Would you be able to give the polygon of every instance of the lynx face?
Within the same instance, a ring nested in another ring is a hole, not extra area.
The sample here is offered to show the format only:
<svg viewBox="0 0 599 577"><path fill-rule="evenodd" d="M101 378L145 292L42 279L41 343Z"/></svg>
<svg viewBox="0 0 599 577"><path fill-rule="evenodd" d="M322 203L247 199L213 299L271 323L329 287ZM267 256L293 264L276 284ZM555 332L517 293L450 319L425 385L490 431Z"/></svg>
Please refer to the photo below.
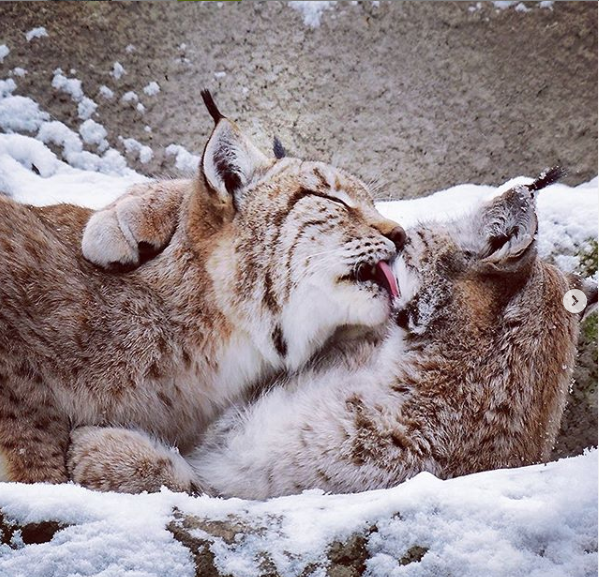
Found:
<svg viewBox="0 0 599 577"><path fill-rule="evenodd" d="M326 164L289 158L278 161L256 185L239 199L235 227L239 231L234 250L239 256L237 287L242 287L239 304L249 320L256 318L255 307L279 320L274 339L277 351L286 358L287 367L296 367L310 339L319 338L319 331L324 336L331 327L350 325L373 326L384 322L389 315L397 290L389 265L403 241L403 232L394 222L386 220L376 211L370 194L359 180Z"/></svg>
<svg viewBox="0 0 599 577"><path fill-rule="evenodd" d="M207 105L217 123L204 151L199 177L187 193L182 183L141 185L89 220L82 242L83 255L92 262L105 268L114 265L139 266L142 244L162 251L170 243L172 249L182 237L197 255L207 258L205 269L212 283L201 290L209 298L213 298L229 324L242 331L269 364L293 370L309 359L338 328L348 326L372 327L384 323L398 294L390 264L406 239L403 229L377 212L372 198L365 185L356 178L327 164L283 157L269 158L209 101ZM244 356L237 350L231 350L231 355Z"/></svg>
<svg viewBox="0 0 599 577"><path fill-rule="evenodd" d="M473 213L446 225L422 225L407 231L407 238L403 252L394 264L394 272L397 278L400 295L396 302L399 312L398 323L413 334L422 334L439 329L451 322L459 322L461 326L480 327L494 323L505 306L529 280L536 260L536 247L537 219L535 209L535 192L558 178L561 173L557 168L551 171L529 185L518 186L495 198ZM560 302L564 292L571 288L581 288L588 296L589 306L597 301L596 292L591 285L585 286L581 279L567 278L556 270L557 277L563 277L563 288L556 298Z"/></svg>

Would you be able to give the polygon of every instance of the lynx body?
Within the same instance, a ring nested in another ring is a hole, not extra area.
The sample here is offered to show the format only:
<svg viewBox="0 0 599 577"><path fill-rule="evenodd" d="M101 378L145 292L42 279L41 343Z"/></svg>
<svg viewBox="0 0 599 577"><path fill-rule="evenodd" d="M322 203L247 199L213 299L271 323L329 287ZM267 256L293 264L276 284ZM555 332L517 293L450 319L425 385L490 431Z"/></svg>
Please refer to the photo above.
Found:
<svg viewBox="0 0 599 577"><path fill-rule="evenodd" d="M473 214L452 223L419 226L409 231L405 249L394 265L400 292L398 319L382 341L362 342L343 355L330 358L324 368L291 375L252 404L231 409L210 427L206 440L186 462L176 455L166 459L172 472L176 466L194 478L195 485L209 494L260 499L318 488L332 492L352 492L393 486L424 470L444 478L490 469L519 466L547 460L559 426L574 362L580 315L567 312L561 298L570 287L584 290L591 308L597 301L597 284L564 273L537 258L535 238L537 225L533 192L558 177L555 170L529 185L517 187L492 200ZM157 461L160 450L142 439L131 440L126 452L88 430L75 437L71 454L74 462L86 462L118 479L115 463L134 463L136 453Z"/></svg>
<svg viewBox="0 0 599 577"><path fill-rule="evenodd" d="M66 482L66 455L71 429L83 425L105 427L124 447L133 428L186 452L196 445L209 419L243 395L247 388L281 370L295 371L342 325L377 326L385 321L391 308L388 289L370 273L394 257L401 229L378 214L365 186L355 178L323 163L267 158L229 121L207 100L216 124L203 156L200 175L195 179L140 185L99 213L68 205L40 208L22 205L0 197L0 480ZM143 263L143 251L148 248L160 254ZM135 268L127 273L106 271L114 266ZM188 488L188 478L179 487Z"/></svg>

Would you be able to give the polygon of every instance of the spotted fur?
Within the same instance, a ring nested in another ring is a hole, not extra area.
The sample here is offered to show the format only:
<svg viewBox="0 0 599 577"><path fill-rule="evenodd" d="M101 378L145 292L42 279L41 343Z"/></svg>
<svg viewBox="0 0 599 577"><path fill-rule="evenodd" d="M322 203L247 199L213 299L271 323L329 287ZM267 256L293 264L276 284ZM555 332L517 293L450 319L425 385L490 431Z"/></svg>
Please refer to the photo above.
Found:
<svg viewBox="0 0 599 577"><path fill-rule="evenodd" d="M466 218L446 225L421 225L408 232L408 242L395 268L401 293L399 323L379 346L363 345L370 356L357 371L339 360L332 368L300 375L284 387L275 388L248 409L229 412L212 429L208 439L191 462L197 472L197 481L214 494L263 499L316 487L330 492L351 492L393 486L424 470L445 478L491 469L520 466L547 461L556 438L573 369L580 316L567 311L562 304L563 294L572 287L587 291L590 305L597 302L597 284L564 273L536 257L535 237L537 224L532 187L514 188Z"/></svg>
<svg viewBox="0 0 599 577"><path fill-rule="evenodd" d="M71 429L80 426L135 429L186 452L196 445L207 421L243 394L251 384L281 370L296 370L316 352L340 325L374 326L384 322L390 312L389 295L375 284L339 281L362 262L393 259L397 247L384 235L397 225L379 215L365 186L349 174L322 163L267 158L227 119L220 116L206 148L197 179L140 184L106 209L96 213L69 205L39 208L19 204L0 196L0 460L6 481L67 481L67 450ZM87 478L80 467L75 479L98 487L97 477Z"/></svg>
<svg viewBox="0 0 599 577"><path fill-rule="evenodd" d="M249 406L231 409L210 428L204 443L188 461L195 471L195 483L210 494L260 499L318 488L333 492L352 492L393 486L425 470L445 479L488 469L519 466L546 461L556 437L575 360L575 346L581 316L567 312L561 298L570 287L585 290L592 306L597 302L597 284L564 273L537 258L535 243L536 219L532 187L519 187L504 194L466 218L444 225L420 225L408 232L407 245L395 268L401 294L399 324L392 324L384 341L363 342L319 369L312 369L288 378Z"/></svg>

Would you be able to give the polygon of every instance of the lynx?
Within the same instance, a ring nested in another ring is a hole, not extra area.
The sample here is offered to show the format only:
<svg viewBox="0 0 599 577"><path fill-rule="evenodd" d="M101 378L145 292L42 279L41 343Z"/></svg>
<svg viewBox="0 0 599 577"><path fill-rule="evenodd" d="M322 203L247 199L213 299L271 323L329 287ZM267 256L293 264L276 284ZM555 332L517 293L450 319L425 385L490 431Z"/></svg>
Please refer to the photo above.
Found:
<svg viewBox="0 0 599 577"><path fill-rule="evenodd" d="M202 94L215 123L195 179L140 185L99 213L68 205L38 208L0 199L0 480L62 482L70 478L65 462L71 429L85 425L105 427L105 433L125 446L134 428L178 448L183 453L194 448L207 422L257 381L268 381L269 375L298 369L341 326L377 327L387 319L396 290L389 266L405 236L401 227L378 214L367 189L357 178L323 163L287 158L268 158L231 121L221 115L208 93ZM188 490L191 478L184 478L175 487ZM103 483L99 478L90 480L91 486Z"/></svg>
<svg viewBox="0 0 599 577"><path fill-rule="evenodd" d="M397 323L393 323L386 338L377 345L363 344L361 354L355 352L322 370L307 370L268 392L251 405L231 409L210 428L205 442L185 464L193 470L196 486L214 495L261 499L316 488L332 492L352 492L393 486L424 470L444 478L495 468L520 466L547 460L556 436L572 371L580 316L566 311L561 300L569 287L585 290L590 304L597 302L597 284L564 273L537 258L535 243L537 228L534 192L555 180L560 172L554 169L529 185L511 189L467 217L444 225L420 225L409 231L405 248L394 266L400 293ZM167 461L183 466L174 455ZM82 455L83 445L73 449Z"/></svg>

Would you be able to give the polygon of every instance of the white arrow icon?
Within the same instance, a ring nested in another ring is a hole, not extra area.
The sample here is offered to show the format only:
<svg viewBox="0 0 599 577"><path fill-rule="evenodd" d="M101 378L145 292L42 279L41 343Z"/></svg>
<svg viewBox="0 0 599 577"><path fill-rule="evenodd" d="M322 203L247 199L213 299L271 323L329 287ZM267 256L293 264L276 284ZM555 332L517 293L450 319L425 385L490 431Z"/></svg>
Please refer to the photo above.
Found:
<svg viewBox="0 0 599 577"><path fill-rule="evenodd" d="M585 294L581 290L575 289L571 289L564 294L563 301L563 305L566 309L568 311L572 313L580 313L586 308L587 304L587 298Z"/></svg>

